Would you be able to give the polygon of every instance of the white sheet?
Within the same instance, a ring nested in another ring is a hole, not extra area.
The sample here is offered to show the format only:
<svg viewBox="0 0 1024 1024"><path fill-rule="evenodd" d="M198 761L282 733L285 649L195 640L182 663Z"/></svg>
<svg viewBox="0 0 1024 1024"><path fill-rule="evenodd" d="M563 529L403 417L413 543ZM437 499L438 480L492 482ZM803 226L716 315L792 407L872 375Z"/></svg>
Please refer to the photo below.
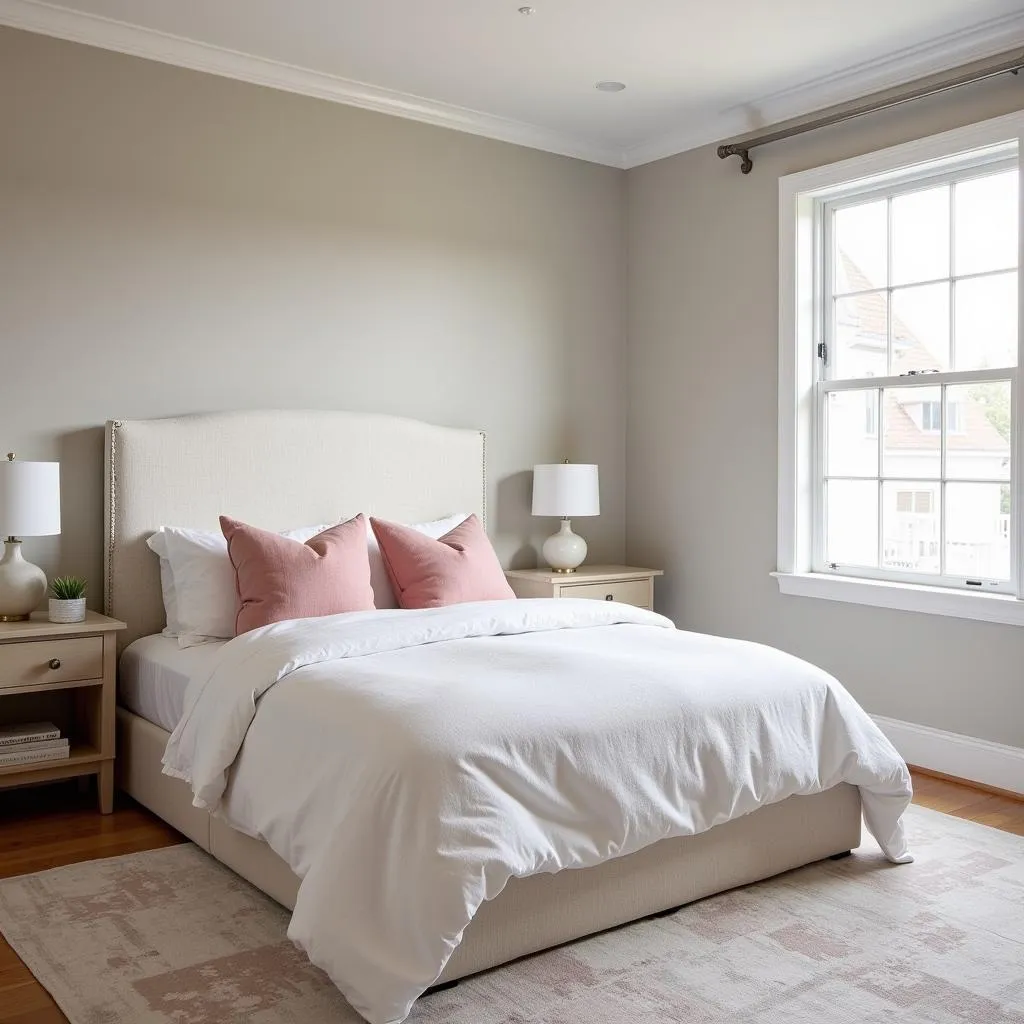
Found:
<svg viewBox="0 0 1024 1024"><path fill-rule="evenodd" d="M672 836L694 834L792 795L818 792L844 781L860 786L866 823L892 861L910 860L900 818L912 794L907 767L876 726L834 679L805 662L763 646L675 631L667 619L629 606L581 600L521 600L473 604L418 612L382 611L274 624L230 641L212 672L190 684L184 715L167 746L165 772L191 782L197 806L208 807L245 832L264 837L302 879L289 934L372 1024L402 1021L419 995L436 980L481 902L499 894L510 877L594 865Z"/></svg>
<svg viewBox="0 0 1024 1024"><path fill-rule="evenodd" d="M190 679L194 676L207 674L219 657L219 651L226 641L213 642L184 649L180 648L176 638L157 634L140 638L125 648L120 658L118 678L119 703L137 715L171 732L180 720Z"/></svg>

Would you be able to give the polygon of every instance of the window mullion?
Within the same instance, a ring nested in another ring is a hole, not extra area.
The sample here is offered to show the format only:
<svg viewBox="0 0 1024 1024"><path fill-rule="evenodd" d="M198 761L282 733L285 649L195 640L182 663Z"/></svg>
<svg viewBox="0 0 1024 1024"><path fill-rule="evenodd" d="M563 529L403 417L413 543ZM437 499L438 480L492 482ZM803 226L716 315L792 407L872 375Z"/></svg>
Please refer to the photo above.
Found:
<svg viewBox="0 0 1024 1024"><path fill-rule="evenodd" d="M814 486L812 496L811 566L819 569L823 567L826 548L828 501L826 476L827 410L827 397L821 385L830 375L835 356L832 325L834 320L832 292L833 261L832 214L827 204L820 204L816 212L817 223L813 236L816 260L813 281L817 311L813 359L813 419L814 427L811 446ZM826 359L821 359L819 343L825 344Z"/></svg>
<svg viewBox="0 0 1024 1024"><path fill-rule="evenodd" d="M880 478L877 482L877 563L880 570L884 567L884 541L883 506L884 486L883 482Z"/></svg>
<svg viewBox="0 0 1024 1024"><path fill-rule="evenodd" d="M820 247L819 267L821 272L817 275L817 285L821 299L818 325L819 335L817 340L824 343L826 356L823 360L819 354L821 350L816 344L815 356L816 380L828 380L833 376L836 353L834 325L836 317L834 291L834 239L833 210L827 205L821 209L821 225L817 236Z"/></svg>
<svg viewBox="0 0 1024 1024"><path fill-rule="evenodd" d="M1023 519L1022 514L1021 499L1024 494L1024 453L1019 449L1024 436L1020 428L1023 413L1019 409L1018 371L1015 371L1010 380L1011 421L1010 430L1011 443L1010 478L1010 550L1012 584L1017 599L1024 599L1024 544L1021 537ZM1024 308L1024 296L1019 296L1019 301ZM1020 281L1020 274L1018 270L1018 288ZM1024 323L1018 329L1024 331Z"/></svg>
<svg viewBox="0 0 1024 1024"><path fill-rule="evenodd" d="M885 419L883 399L884 391L881 387L876 390L877 456L877 465L878 481L877 490L878 566L881 570L884 566L884 519L883 514L884 488L884 445Z"/></svg>
<svg viewBox="0 0 1024 1024"><path fill-rule="evenodd" d="M954 274L923 280L909 282L893 286L893 291L903 291L952 282L969 282L983 280L989 278L1007 275L1015 272L1016 268L1011 265L990 270L973 272L960 275ZM881 285L876 287L870 287L865 289L838 293L834 295L834 299L852 299L886 291L886 286Z"/></svg>
<svg viewBox="0 0 1024 1024"><path fill-rule="evenodd" d="M886 202L886 373L889 377L893 372L893 323L892 316L893 294L893 197L889 195ZM878 447L877 452L878 464L877 469L879 477L877 488L877 496L878 566L880 570L884 567L885 542L884 537L884 508L885 486L883 481L884 471L884 451L885 413L883 401L884 389L878 388Z"/></svg>
<svg viewBox="0 0 1024 1024"><path fill-rule="evenodd" d="M814 528L812 538L812 567L819 568L823 566L826 544L827 504L828 500L825 453L827 425L827 397L819 381L814 384L815 434L812 455L814 462L814 471L815 485L812 498Z"/></svg>
<svg viewBox="0 0 1024 1024"><path fill-rule="evenodd" d="M955 255L956 235L955 225L956 203L956 183L951 183L949 187L949 296L948 310L949 322L949 358L948 365L950 370L954 370L957 366L956 359L956 322L955 317L957 284L955 279L956 271Z"/></svg>
<svg viewBox="0 0 1024 1024"><path fill-rule="evenodd" d="M1019 599L1024 599L1024 406L1019 399L1018 375L1024 362L1024 288L1021 283L1024 270L1024 228L1021 223L1024 216L1024 176L1021 172L1021 147L1024 143L1024 135L1018 139L1017 163L1018 167L1018 247L1017 270L1018 330L1017 370L1010 378L1011 406L1011 460L1010 515L1011 575L1015 596Z"/></svg>
<svg viewBox="0 0 1024 1024"><path fill-rule="evenodd" d="M892 330L892 306L893 298L892 275L893 241L893 218L892 211L893 199L890 195L887 199L886 210L887 251L886 258L886 375L892 375L893 369Z"/></svg>
<svg viewBox="0 0 1024 1024"><path fill-rule="evenodd" d="M939 577L946 577L946 539L947 517L946 513L947 489L947 385L942 385L940 391L940 454L939 535Z"/></svg>
<svg viewBox="0 0 1024 1024"><path fill-rule="evenodd" d="M1021 283L1024 270L1024 228L1021 221L1024 216L1024 174L1020 174L1020 146L1024 144L1022 135L1018 148L1018 254L1017 277L1018 321L1018 349L1017 370L1011 378L1011 476L1012 484L1010 489L1011 509L1011 575L1016 597L1024 600L1024 402L1020 402L1020 390L1018 386L1018 375L1024 362L1024 288Z"/></svg>

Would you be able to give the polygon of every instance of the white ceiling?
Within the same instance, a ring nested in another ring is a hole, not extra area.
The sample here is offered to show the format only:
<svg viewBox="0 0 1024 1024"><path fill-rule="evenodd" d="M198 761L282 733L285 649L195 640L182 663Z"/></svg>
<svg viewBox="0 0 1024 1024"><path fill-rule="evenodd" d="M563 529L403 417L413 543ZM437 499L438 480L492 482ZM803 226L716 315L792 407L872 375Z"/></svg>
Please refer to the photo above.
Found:
<svg viewBox="0 0 1024 1024"><path fill-rule="evenodd" d="M0 0L0 22L459 128L619 166L630 166L963 62L1024 45L1024 0L561 0L529 0L536 13L524 17L517 10L526 0L93 0L68 0L59 6L32 0ZM606 78L626 82L627 90L614 94L597 92L595 83Z"/></svg>

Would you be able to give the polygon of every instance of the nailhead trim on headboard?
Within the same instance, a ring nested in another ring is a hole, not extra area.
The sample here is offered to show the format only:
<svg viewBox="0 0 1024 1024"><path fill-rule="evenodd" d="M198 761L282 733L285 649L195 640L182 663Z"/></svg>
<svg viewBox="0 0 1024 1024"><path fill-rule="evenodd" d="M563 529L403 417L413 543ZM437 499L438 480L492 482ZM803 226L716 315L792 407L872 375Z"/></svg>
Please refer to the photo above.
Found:
<svg viewBox="0 0 1024 1024"><path fill-rule="evenodd" d="M107 425L107 451L105 460L107 480L106 503L107 507L107 532L104 562L104 613L110 615L113 602L113 578L112 567L114 551L114 541L117 512L116 501L116 482L117 434L122 425L122 421L112 420Z"/></svg>

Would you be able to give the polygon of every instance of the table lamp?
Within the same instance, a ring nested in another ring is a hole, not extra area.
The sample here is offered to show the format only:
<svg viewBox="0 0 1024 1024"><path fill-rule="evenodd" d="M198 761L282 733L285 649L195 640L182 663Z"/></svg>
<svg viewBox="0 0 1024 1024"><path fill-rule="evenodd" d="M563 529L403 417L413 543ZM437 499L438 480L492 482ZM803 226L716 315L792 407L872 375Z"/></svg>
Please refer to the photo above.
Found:
<svg viewBox="0 0 1024 1024"><path fill-rule="evenodd" d="M532 509L533 516L562 516L561 529L545 541L542 548L543 558L556 573L572 573L586 559L587 545L584 539L571 530L571 516L596 516L600 512L599 499L598 465L564 463L534 466Z"/></svg>
<svg viewBox="0 0 1024 1024"><path fill-rule="evenodd" d="M0 559L0 622L27 620L44 598L47 586L46 576L41 569L23 558L20 537L60 534L60 508L59 463L16 461L14 453L8 453L7 462L0 462L0 532L7 535L3 555Z"/></svg>

